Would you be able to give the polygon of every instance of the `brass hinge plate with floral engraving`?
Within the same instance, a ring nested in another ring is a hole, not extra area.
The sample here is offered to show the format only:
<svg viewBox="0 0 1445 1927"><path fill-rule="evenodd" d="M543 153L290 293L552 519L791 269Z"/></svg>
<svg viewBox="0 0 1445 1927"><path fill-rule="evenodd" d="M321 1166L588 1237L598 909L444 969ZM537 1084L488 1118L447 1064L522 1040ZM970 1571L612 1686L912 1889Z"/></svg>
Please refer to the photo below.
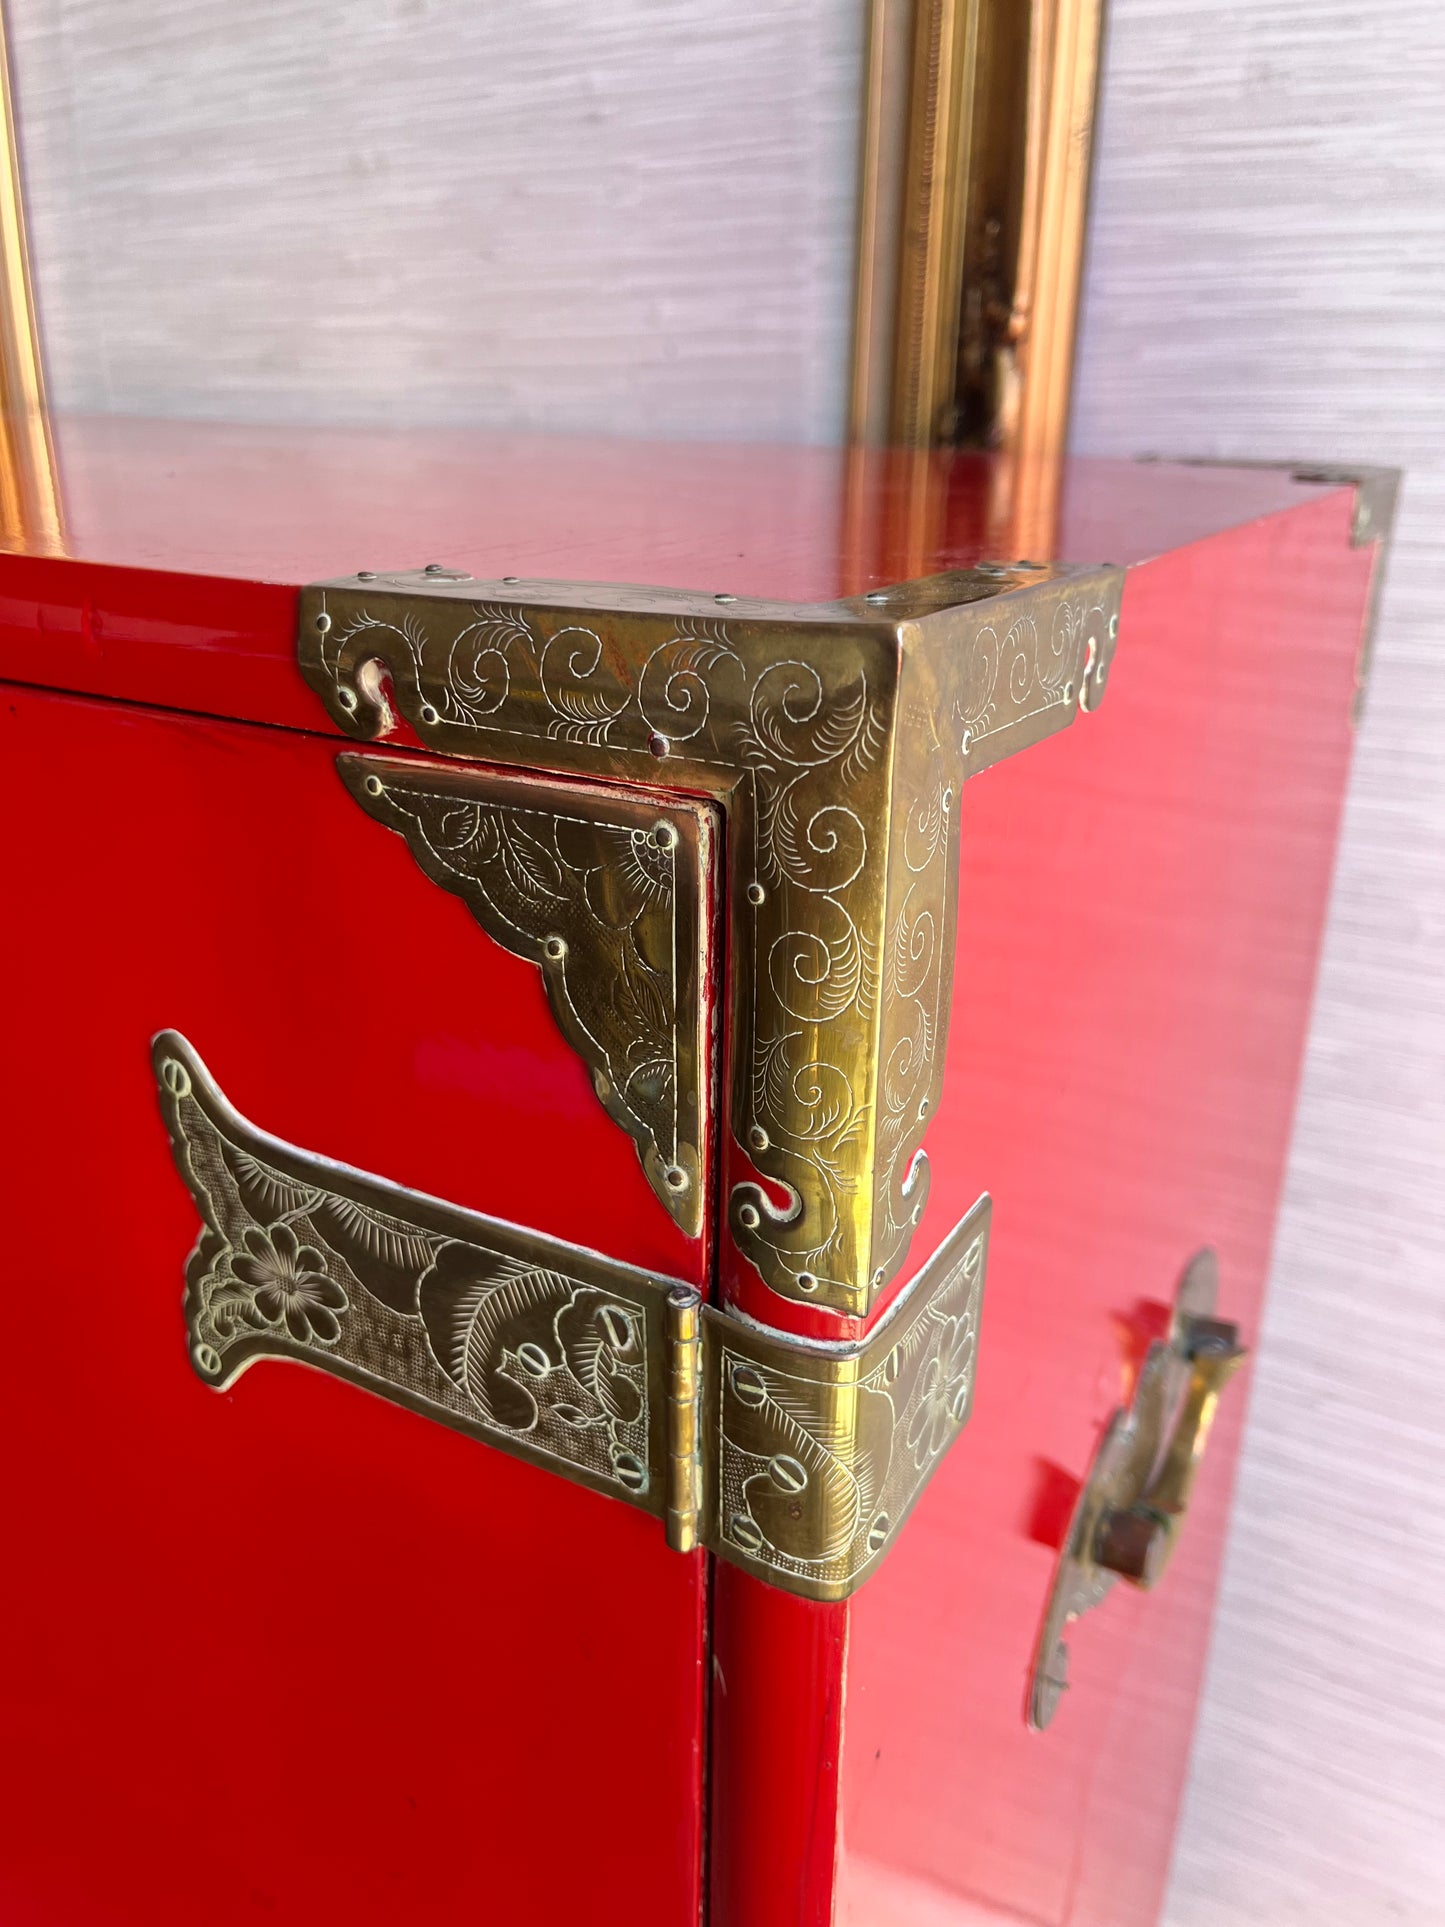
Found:
<svg viewBox="0 0 1445 1927"><path fill-rule="evenodd" d="M344 733L373 742L407 725L424 748L452 757L712 798L726 814L729 1034L723 1188L732 1243L778 1294L861 1319L904 1264L928 1191L925 1124L937 1107L950 1004L961 783L1099 706L1114 659L1124 571L988 564L835 602L797 604L624 585L475 580L453 570L361 575L308 587L299 600L300 670Z"/></svg>
<svg viewBox="0 0 1445 1927"><path fill-rule="evenodd" d="M775 1585L815 1600L846 1598L871 1572L969 1415L987 1249L989 1200L981 1199L865 1341L843 1344L798 1339L702 1304L692 1287L422 1195L286 1144L257 1129L232 1109L187 1041L165 1031L153 1043L153 1064L176 1165L200 1212L204 1228L187 1265L185 1311L191 1361L202 1380L223 1389L259 1358L301 1361L660 1518L677 1550L703 1546Z"/></svg>

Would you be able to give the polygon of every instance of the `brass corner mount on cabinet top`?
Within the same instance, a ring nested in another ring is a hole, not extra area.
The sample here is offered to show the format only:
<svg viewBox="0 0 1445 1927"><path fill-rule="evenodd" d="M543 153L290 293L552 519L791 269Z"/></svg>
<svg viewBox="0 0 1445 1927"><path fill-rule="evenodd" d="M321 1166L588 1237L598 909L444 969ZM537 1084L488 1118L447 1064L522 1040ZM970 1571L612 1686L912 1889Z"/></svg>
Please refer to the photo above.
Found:
<svg viewBox="0 0 1445 1927"><path fill-rule="evenodd" d="M260 1358L288 1359L310 1365L659 1518L675 1550L704 1546L768 1582L812 1599L844 1599L872 1572L970 1414L991 1207L982 1198L864 1341L842 1344L797 1339L704 1305L693 1287L413 1192L269 1137L234 1112L186 1039L166 1031L153 1040L153 1064L176 1165L204 1221L187 1267L185 1311L191 1361L203 1381L223 1389Z"/></svg>
<svg viewBox="0 0 1445 1927"><path fill-rule="evenodd" d="M404 719L426 750L550 775L602 779L711 797L726 811L730 1067L724 1176L730 1234L774 1291L862 1318L903 1263L927 1193L926 1121L937 1108L952 976L960 787L965 779L1062 728L1101 701L1115 651L1124 571L984 564L830 603L796 604L641 587L472 578L450 571L363 575L315 585L300 596L299 666L341 731L366 742L386 738Z"/></svg>

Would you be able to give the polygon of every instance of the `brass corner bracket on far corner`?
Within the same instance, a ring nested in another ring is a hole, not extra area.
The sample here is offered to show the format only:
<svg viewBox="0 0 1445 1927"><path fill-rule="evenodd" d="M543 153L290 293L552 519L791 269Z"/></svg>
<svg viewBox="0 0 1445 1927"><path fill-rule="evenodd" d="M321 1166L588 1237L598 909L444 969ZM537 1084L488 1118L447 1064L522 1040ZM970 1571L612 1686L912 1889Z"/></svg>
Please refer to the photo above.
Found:
<svg viewBox="0 0 1445 1927"><path fill-rule="evenodd" d="M730 1068L723 1169L730 1235L774 1291L862 1318L903 1263L929 1187L922 1137L938 1099L952 976L960 787L966 778L1062 729L1102 699L1117 639L1123 570L1054 568L1023 562L980 566L828 603L796 604L619 585L477 580L446 570L349 577L301 593L298 646L301 671L344 733L368 742L388 738L404 721L428 751L559 776L601 779L710 797L726 811Z"/></svg>
<svg viewBox="0 0 1445 1927"><path fill-rule="evenodd" d="M677 1551L703 1546L773 1585L818 1601L846 1598L874 1569L970 1413L991 1207L981 1198L865 1341L845 1345L790 1337L703 1304L693 1287L423 1196L282 1143L253 1127L230 1107L190 1044L171 1031L153 1040L153 1064L176 1164L205 1225L187 1266L186 1318L192 1363L202 1380L223 1389L261 1357L304 1362L661 1519Z"/></svg>

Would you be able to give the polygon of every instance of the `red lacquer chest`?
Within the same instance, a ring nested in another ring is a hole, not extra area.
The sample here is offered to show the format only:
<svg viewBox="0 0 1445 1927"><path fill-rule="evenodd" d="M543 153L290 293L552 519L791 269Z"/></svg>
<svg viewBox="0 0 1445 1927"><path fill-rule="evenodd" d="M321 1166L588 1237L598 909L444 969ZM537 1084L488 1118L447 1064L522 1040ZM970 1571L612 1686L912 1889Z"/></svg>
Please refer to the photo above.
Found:
<svg viewBox="0 0 1445 1927"><path fill-rule="evenodd" d="M1067 470L1047 553L1018 558L983 459L74 422L58 427L64 538L0 554L0 757L7 816L5 1220L7 1544L0 1668L0 1918L37 1927L473 1920L541 1927L929 1927L999 1921L1138 1927L1157 1919L1187 1755L1247 1384L1225 1388L1257 1326L1350 750L1351 717L1387 491L1318 474L1080 462Z"/></svg>

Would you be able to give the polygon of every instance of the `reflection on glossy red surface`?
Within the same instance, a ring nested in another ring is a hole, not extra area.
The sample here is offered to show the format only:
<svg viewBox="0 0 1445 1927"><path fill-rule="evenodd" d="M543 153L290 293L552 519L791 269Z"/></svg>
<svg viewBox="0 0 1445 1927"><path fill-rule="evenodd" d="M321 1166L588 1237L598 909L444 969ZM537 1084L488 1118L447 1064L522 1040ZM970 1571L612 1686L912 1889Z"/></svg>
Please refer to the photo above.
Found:
<svg viewBox="0 0 1445 1927"><path fill-rule="evenodd" d="M606 1117L547 1011L537 971L483 938L461 904L420 877L403 844L360 813L335 775L334 742L14 689L0 690L0 755L10 807L6 886L13 922L0 970L10 1020L0 1133L8 1380L1 1408L9 1563L0 1616L0 1920L41 1924L283 1922L674 1922L696 1918L701 1817L704 1561L668 1552L658 1523L311 1371L262 1363L221 1396L201 1385L187 1366L179 1295L197 1213L172 1168L148 1060L149 1035L170 1024L192 1039L237 1107L275 1134L412 1185L675 1274L703 1266L649 1191L628 1140Z"/></svg>
<svg viewBox="0 0 1445 1927"><path fill-rule="evenodd" d="M0 581L0 677L299 727L331 728L294 668L295 586L361 569L409 568L437 559L486 579L517 574L567 580L633 581L798 600L825 600L918 573L960 567L1016 547L1013 530L990 519L990 461L976 456L718 445L642 444L453 431L391 433L62 418L54 424L69 557L86 569L16 550ZM1130 563L1330 492L1276 473L1086 461L1066 465L1054 553L1065 561Z"/></svg>

